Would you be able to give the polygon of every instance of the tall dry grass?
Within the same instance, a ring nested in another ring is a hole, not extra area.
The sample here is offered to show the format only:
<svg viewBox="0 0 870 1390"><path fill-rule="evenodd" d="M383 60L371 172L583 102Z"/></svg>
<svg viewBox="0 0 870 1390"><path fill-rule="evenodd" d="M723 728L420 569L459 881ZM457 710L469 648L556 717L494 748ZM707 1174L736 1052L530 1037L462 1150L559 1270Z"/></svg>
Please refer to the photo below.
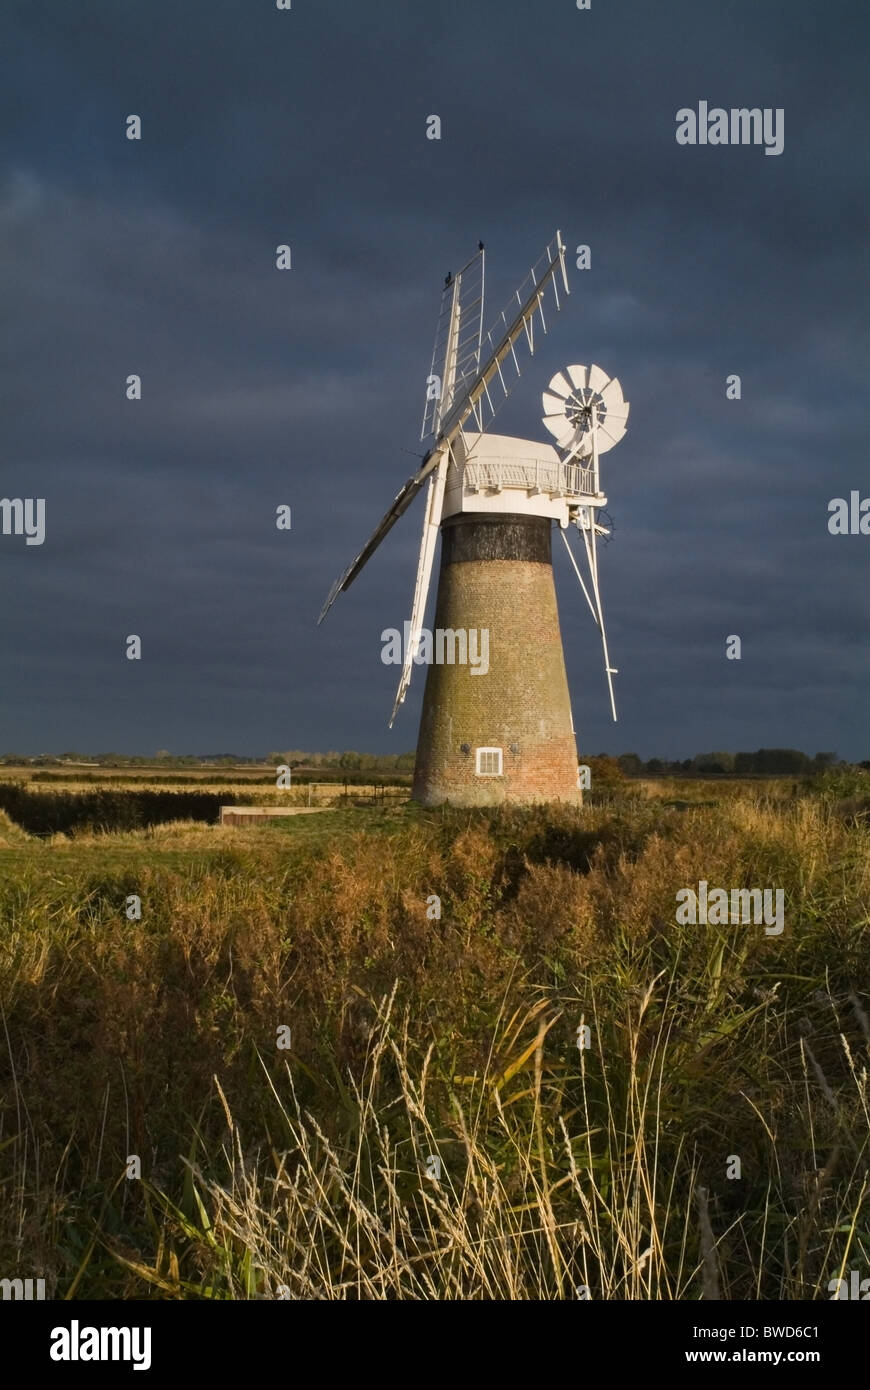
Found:
<svg viewBox="0 0 870 1390"><path fill-rule="evenodd" d="M634 800L601 808L373 815L358 832L350 812L325 830L276 831L213 831L193 825L14 849L0 880L0 1098L0 1265L45 1274L59 1296L406 1298L616 1298L819 1298L843 1267L866 1267L870 1256L867 1208L870 901L866 828L822 800L742 797L680 811ZM675 924L675 892L702 879L725 886L783 886L787 929L779 939L754 926L692 927ZM126 920L127 894L142 897L142 921ZM129 1154L142 1158L142 1181L124 1177ZM275 1046L280 1024L293 1032L289 1053ZM441 919L426 916L432 893L441 897ZM580 1026L590 1027L590 1049L577 1049ZM432 1158L442 1161L439 1181L425 1175Z"/></svg>

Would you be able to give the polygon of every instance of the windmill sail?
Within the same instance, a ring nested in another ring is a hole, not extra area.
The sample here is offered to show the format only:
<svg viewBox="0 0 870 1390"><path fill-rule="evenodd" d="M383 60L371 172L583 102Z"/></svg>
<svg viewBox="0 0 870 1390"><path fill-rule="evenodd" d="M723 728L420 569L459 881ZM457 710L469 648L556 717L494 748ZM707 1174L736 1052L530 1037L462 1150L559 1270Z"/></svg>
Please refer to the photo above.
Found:
<svg viewBox="0 0 870 1390"><path fill-rule="evenodd" d="M394 525L409 507L426 480L438 465L441 456L440 452L430 450L417 473L404 484L363 549L334 583L317 620L320 625L339 594L350 585L375 550Z"/></svg>
<svg viewBox="0 0 870 1390"><path fill-rule="evenodd" d="M443 289L425 401L421 440L439 433L441 420L450 407L456 393L472 383L478 372L483 331L485 253L483 246L455 277L449 278Z"/></svg>
<svg viewBox="0 0 870 1390"><path fill-rule="evenodd" d="M448 275L443 295L433 355L433 373L436 361L442 371L440 376L430 375L428 386L430 393L436 388L438 397L432 419L432 428L438 431L444 411L449 409L468 377L478 373L482 325L484 264L484 250L481 243L479 251L454 280ZM436 545L440 524L450 449L449 444L436 449L437 467L430 474L410 623L410 635L390 722L391 728L409 687L413 662L417 654L421 627L427 602ZM424 413L424 437L428 420Z"/></svg>
<svg viewBox="0 0 870 1390"><path fill-rule="evenodd" d="M565 247L559 231L483 340L479 339L483 299L483 251L471 260L444 290L430 378L439 378L441 388L427 404L432 414L424 413L423 429L436 432L435 441L425 456L417 473L405 483L360 554L334 583L318 619L321 623L340 592L346 590L397 520L405 512L428 477L440 466L469 416L473 416L478 431L483 433L521 374L525 352L534 355L536 332L547 334L545 306L558 312L561 307L558 284L559 272L565 293L569 293L565 260ZM475 290L478 264L480 273L479 300ZM477 347L472 329L477 323ZM435 373L435 365L441 364L442 373Z"/></svg>
<svg viewBox="0 0 870 1390"><path fill-rule="evenodd" d="M559 278L565 293L569 293L565 260L565 247L558 231L555 237L484 338L481 348L481 357L484 362L473 382L465 391L457 388L451 408L442 412L442 436L451 443L471 414L478 432L484 433L521 374L525 353L534 356L536 332L547 334L545 308L560 311Z"/></svg>
<svg viewBox="0 0 870 1390"><path fill-rule="evenodd" d="M436 543L439 530L447 470L450 454L448 449L441 456L437 470L430 475L428 495L424 518L420 552L410 622L410 635L390 722L392 726L399 708L403 702L410 684L412 663L417 654L430 583Z"/></svg>

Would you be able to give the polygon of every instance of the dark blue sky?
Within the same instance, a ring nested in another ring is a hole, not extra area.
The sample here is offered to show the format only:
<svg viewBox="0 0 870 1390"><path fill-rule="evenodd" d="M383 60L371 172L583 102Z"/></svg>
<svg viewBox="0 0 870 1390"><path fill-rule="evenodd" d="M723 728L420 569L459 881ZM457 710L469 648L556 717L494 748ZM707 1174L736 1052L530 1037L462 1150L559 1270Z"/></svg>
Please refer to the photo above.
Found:
<svg viewBox="0 0 870 1390"><path fill-rule="evenodd" d="M539 392L565 362L596 362L620 378L631 407L628 436L602 463L616 535L602 556L602 582L621 721L612 726L596 632L560 545L554 556L569 679L580 749L683 757L700 750L786 745L868 758L870 537L828 534L828 500L870 490L868 461L868 12L864 0L596 1L584 12L571 0L297 1L284 13L265 0L6 2L0 22L0 273L4 326L0 375L0 496L46 497L45 544L0 534L0 751L96 750L255 753L288 747L403 751L415 745L424 672L419 669L394 730L386 729L398 671L381 663L380 631L409 617L423 502L406 515L320 629L314 624L324 596L413 468L442 277L486 241L488 305L497 310L559 227L569 247L591 245L592 270L571 270L572 295L492 428L544 440ZM676 145L676 110L708 105L784 108L784 149ZM292 245L293 271L275 270L275 246ZM125 400L127 374L142 375L143 400ZM292 505L292 532L275 530L275 508ZM143 660L124 659L128 633L142 636ZM142 142L124 138L128 113L142 116ZM742 400L725 400L727 374L741 374ZM742 661L725 660L725 638L742 637ZM441 142L425 139L429 113L443 121Z"/></svg>

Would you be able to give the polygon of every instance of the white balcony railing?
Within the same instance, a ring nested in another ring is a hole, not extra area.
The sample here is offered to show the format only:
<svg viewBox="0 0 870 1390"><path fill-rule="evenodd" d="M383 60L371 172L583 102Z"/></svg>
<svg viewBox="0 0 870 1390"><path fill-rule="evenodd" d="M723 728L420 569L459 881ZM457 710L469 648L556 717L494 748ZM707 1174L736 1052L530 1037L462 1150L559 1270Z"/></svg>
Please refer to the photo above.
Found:
<svg viewBox="0 0 870 1390"><path fill-rule="evenodd" d="M533 493L546 493L559 496L595 495L594 468L567 463L553 463L536 459L492 458L483 461L473 461L465 463L464 486L469 491L498 491L504 488L521 488Z"/></svg>

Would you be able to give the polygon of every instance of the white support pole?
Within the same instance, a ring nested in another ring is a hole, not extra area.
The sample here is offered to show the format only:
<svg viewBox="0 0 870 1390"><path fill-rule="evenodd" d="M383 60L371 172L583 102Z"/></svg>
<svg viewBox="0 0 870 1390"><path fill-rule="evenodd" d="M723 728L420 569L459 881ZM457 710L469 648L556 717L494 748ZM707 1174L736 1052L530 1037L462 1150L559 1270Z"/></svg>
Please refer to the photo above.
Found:
<svg viewBox="0 0 870 1390"><path fill-rule="evenodd" d="M592 582L598 616L598 624L602 640L605 669L608 684L613 720L617 723L617 718L612 676L618 673L617 668L613 668L610 664L599 586L596 535L594 517L590 508L590 522L589 533L584 532L584 540L586 544ZM597 426L597 410L593 406L592 432L593 436L593 457L594 479L596 493L600 492L598 471Z"/></svg>
<svg viewBox="0 0 870 1390"><path fill-rule="evenodd" d="M565 531L560 529L560 534L562 538L583 593L591 612L596 625L599 626L599 619L572 551L567 538Z"/></svg>

